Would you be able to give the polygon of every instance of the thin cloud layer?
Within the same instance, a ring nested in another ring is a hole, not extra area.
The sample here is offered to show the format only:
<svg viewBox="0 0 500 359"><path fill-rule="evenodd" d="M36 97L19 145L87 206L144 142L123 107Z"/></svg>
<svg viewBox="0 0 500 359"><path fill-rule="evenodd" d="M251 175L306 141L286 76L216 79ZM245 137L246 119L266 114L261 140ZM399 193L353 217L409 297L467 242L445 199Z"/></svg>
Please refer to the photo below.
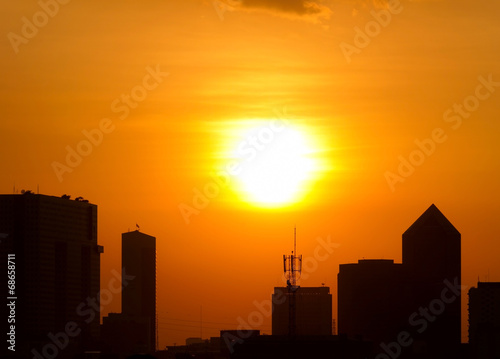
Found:
<svg viewBox="0 0 500 359"><path fill-rule="evenodd" d="M324 7L316 1L298 0L240 0L241 6L249 8L266 8L272 10L280 11L300 15L304 15L319 14L324 11Z"/></svg>
<svg viewBox="0 0 500 359"><path fill-rule="evenodd" d="M309 0L226 0L225 2L236 9L259 10L269 11L282 16L300 18L314 22L319 22L330 18L332 11L318 0L313 1Z"/></svg>

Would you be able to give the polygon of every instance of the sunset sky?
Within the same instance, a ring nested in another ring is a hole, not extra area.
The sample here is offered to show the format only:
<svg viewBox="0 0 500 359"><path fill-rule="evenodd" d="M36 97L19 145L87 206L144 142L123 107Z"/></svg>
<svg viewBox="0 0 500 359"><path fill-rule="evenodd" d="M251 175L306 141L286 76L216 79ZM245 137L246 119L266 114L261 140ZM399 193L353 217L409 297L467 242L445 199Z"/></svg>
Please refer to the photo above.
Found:
<svg viewBox="0 0 500 359"><path fill-rule="evenodd" d="M297 227L297 250L310 263L301 286L330 286L334 299L334 315L336 319L336 278L339 265L367 258L401 259L401 235L433 202L462 234L462 281L470 287L480 280L500 281L500 234L499 219L500 147L500 2L487 0L370 1L356 0L210 0L86 1L24 0L0 3L1 54L0 63L0 192L7 194L27 188L44 194L82 196L98 206L99 243L105 247L101 259L101 287L105 289L113 271L121 268L121 232L139 229L157 238L157 277L160 347L183 344L186 337L217 336L220 329L234 329L258 309L255 303L269 300L274 286L282 286L282 256L293 249L293 227ZM463 341L467 340L466 316L467 294L463 292ZM100 314L122 310L118 296ZM271 335L271 318L267 315L262 325L254 328ZM330 241L332 251L317 258L318 247ZM261 193L253 187L258 179L271 186ZM237 165L245 175L227 173ZM261 200L277 196L272 204ZM200 308L204 322L200 334Z"/></svg>

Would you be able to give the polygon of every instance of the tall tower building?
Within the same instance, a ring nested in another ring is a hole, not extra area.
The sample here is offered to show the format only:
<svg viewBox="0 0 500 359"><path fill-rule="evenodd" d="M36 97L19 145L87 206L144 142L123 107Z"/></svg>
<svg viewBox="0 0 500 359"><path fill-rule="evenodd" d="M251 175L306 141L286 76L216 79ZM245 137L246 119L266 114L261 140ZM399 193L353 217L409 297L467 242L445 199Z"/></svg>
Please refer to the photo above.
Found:
<svg viewBox="0 0 500 359"><path fill-rule="evenodd" d="M69 196L57 197L35 194L28 191L21 195L0 195L0 272L7 273L8 264L15 266L15 289L8 295L15 298L15 322L8 323L5 319L3 326L5 333L9 332L11 323L15 325L15 351L4 352L5 344L1 353L27 358L31 358L35 355L33 350L47 357L72 358L75 353L87 350L93 341L98 339L100 314L98 305L93 307L87 305L87 299L97 299L100 288L100 255L104 248L97 243L97 206L81 198L70 200ZM68 336L68 323L71 323L73 330ZM49 333L61 335L51 338ZM1 318L7 318L9 313L4 313ZM2 313L8 308L3 304ZM8 254L13 261L8 263Z"/></svg>
<svg viewBox="0 0 500 359"><path fill-rule="evenodd" d="M126 274L135 276L122 292L122 313L131 318L136 318L140 321L146 321L149 323L148 338L146 345L146 350L153 353L156 349L156 338L157 334L156 327L156 238L137 231L122 233L122 268Z"/></svg>
<svg viewBox="0 0 500 359"><path fill-rule="evenodd" d="M446 282L452 285L461 284L461 235L458 231L433 203L403 234L403 263L409 275L409 279L412 283L415 289L412 299L415 310L420 306L426 307L434 300L441 298L443 290L447 287ZM459 345L461 341L461 295L455 295L453 301L447 303L443 311L435 321L420 335L423 341L442 347ZM440 338L435 341L431 338Z"/></svg>
<svg viewBox="0 0 500 359"><path fill-rule="evenodd" d="M457 278L460 283L461 277L461 236L459 232L439 210L433 203L403 234L403 263L413 274L417 279L429 282L441 282L445 279L452 281Z"/></svg>

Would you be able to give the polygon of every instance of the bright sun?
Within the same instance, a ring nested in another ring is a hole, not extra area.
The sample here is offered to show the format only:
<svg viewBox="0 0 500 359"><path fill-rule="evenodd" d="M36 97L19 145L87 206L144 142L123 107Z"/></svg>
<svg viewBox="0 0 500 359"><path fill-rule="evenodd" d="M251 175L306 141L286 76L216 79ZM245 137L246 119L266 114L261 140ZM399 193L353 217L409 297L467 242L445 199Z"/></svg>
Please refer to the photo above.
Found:
<svg viewBox="0 0 500 359"><path fill-rule="evenodd" d="M301 200L308 190L309 186L319 170L317 162L314 157L314 149L310 139L306 135L306 129L274 121L250 121L250 127L246 126L238 131L239 142L232 149L231 157L237 159L238 169L235 173L236 181L236 189L239 195L247 202L260 207L281 207L293 204Z"/></svg>

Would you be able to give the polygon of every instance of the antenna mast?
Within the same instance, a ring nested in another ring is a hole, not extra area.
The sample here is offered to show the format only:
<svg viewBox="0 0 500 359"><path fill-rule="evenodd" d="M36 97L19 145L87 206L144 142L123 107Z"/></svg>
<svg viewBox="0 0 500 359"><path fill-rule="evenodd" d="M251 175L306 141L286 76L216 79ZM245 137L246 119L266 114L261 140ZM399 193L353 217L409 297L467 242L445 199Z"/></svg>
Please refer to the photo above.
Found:
<svg viewBox="0 0 500 359"><path fill-rule="evenodd" d="M294 225L294 254L296 254L296 228Z"/></svg>
<svg viewBox="0 0 500 359"><path fill-rule="evenodd" d="M284 273L287 280L287 296L289 304L289 336L293 338L296 334L296 292L299 287L297 284L301 274L302 260L302 256L296 254L296 227L294 227L294 249L291 255L283 255L284 267Z"/></svg>

